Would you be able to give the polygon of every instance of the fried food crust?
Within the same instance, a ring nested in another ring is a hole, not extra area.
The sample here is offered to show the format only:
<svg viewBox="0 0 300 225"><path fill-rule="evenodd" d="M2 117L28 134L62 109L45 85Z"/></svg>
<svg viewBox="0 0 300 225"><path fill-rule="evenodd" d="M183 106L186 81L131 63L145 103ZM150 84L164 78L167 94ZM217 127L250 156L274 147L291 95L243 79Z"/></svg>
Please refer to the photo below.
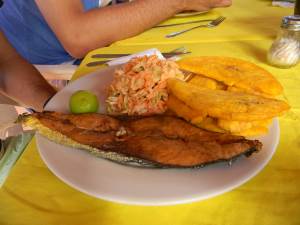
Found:
<svg viewBox="0 0 300 225"><path fill-rule="evenodd" d="M259 96L242 93L237 93L220 90L214 90L198 87L180 80L172 78L173 79L168 79L168 89L174 96L194 110L196 110L211 117L227 120L240 121L251 121L271 119L272 118L280 115L291 107L286 102L279 100L266 98Z"/></svg>
<svg viewBox="0 0 300 225"><path fill-rule="evenodd" d="M273 77L273 75L264 69L250 62L239 59L229 57L211 56L203 56L199 57L191 57L180 60L178 63L180 67L185 70L211 78L223 83L229 86L234 86L240 89L247 91L248 93L255 92L264 94L270 96L277 96L281 94L283 90L283 88L279 82Z"/></svg>
<svg viewBox="0 0 300 225"><path fill-rule="evenodd" d="M167 104L168 108L169 109L174 112L178 116L185 119L185 120L190 121L196 118L197 118L197 121L201 121L207 115L202 111L198 111L191 108L183 102L181 101L173 95L171 93L168 98Z"/></svg>

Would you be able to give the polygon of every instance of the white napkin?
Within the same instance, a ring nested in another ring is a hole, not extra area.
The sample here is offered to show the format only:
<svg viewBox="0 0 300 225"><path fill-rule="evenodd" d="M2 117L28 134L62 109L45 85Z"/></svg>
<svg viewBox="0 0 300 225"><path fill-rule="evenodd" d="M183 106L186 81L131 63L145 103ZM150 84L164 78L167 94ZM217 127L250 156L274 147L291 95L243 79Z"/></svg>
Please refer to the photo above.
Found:
<svg viewBox="0 0 300 225"><path fill-rule="evenodd" d="M0 104L0 116L1 114L0 121L0 139L5 139L10 136L14 136L21 133L23 130L21 125L20 124L16 124L15 122L18 116L18 114L14 106L10 105L2 104Z"/></svg>
<svg viewBox="0 0 300 225"><path fill-rule="evenodd" d="M135 57L140 57L144 56L157 55L159 59L165 59L161 52L157 49L155 48L151 48L153 49L149 49L142 52L137 53L127 56L117 58L112 60L106 63L110 66L113 66L122 64L126 63L131 59Z"/></svg>

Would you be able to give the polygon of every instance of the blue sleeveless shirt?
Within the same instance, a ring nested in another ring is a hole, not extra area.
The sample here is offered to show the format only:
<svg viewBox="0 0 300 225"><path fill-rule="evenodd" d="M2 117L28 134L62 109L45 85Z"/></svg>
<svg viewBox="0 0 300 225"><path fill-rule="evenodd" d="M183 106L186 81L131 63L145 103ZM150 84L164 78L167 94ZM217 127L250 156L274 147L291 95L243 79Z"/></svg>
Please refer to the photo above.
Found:
<svg viewBox="0 0 300 225"><path fill-rule="evenodd" d="M13 46L23 57L33 64L59 64L73 59L64 49L55 35L47 24L37 6L34 0L5 0L3 5L0 9L0 28ZM88 10L99 7L99 0L81 0L85 10Z"/></svg>

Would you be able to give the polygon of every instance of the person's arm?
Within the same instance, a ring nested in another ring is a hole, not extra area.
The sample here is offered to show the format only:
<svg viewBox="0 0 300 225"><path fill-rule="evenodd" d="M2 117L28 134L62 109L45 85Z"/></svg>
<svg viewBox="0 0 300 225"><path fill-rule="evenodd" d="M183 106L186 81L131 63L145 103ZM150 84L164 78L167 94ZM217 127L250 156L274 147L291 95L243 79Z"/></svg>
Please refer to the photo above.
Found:
<svg viewBox="0 0 300 225"><path fill-rule="evenodd" d="M95 9L85 12L82 5L81 0L65 0L61 1L53 0L35 0L45 19L67 52L75 58L83 58L89 51L97 48L106 46L116 41L121 40L136 35L168 18L181 11L190 10L205 11L214 7L223 7L231 5L231 0L135 0L131 2Z"/></svg>
<svg viewBox="0 0 300 225"><path fill-rule="evenodd" d="M10 44L4 36L0 29L0 93L5 95L24 106L32 108L37 111L42 111L45 102L52 96L56 93L55 89L49 84L35 68L20 56Z"/></svg>

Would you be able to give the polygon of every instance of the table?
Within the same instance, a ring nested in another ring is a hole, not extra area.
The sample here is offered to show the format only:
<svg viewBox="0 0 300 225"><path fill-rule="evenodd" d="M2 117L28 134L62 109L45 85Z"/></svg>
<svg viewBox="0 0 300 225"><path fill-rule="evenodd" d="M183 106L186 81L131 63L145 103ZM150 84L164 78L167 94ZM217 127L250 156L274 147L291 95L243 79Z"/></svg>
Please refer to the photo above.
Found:
<svg viewBox="0 0 300 225"><path fill-rule="evenodd" d="M281 137L279 146L274 156L267 166L256 176L241 187L222 195L202 201L183 205L158 207L130 206L108 202L88 196L73 189L54 176L47 168L38 154L34 140L30 144L14 168L4 186L0 191L0 225L38 225L42 224L57 225L93 225L97 224L106 225L118 225L122 224L139 225L169 224L174 225L184 224L199 225L250 225L257 224L272 225L276 224L295 225L300 224L300 104L299 98L300 94L300 65L291 69L277 69L266 64L266 53L277 32L282 16L292 14L293 10L274 7L270 7L271 1L263 0L234 0L232 7L225 9L219 9L198 18L213 17L220 15L226 16L227 20L217 28L211 29L198 29L173 39L165 39L164 35L179 28L155 28L133 38L118 42L109 47L96 50L88 55L74 75L75 79L98 68L88 68L84 65L91 60L91 55L95 53L134 52L156 47L163 51L171 50L180 46L184 46L192 51L192 55L220 55L236 57L253 62L265 68L275 75L285 88L284 97L292 107L286 115L280 118Z"/></svg>

